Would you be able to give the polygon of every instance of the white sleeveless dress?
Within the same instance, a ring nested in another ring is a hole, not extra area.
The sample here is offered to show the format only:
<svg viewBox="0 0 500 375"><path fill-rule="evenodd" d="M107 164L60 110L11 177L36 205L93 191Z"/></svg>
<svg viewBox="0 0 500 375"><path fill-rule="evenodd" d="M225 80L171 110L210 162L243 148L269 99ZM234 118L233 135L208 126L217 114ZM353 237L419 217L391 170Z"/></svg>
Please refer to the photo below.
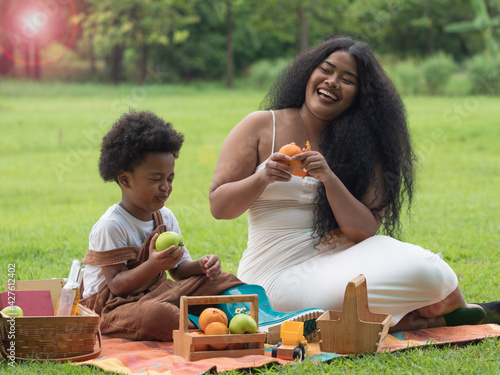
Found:
<svg viewBox="0 0 500 375"><path fill-rule="evenodd" d="M341 310L346 286L349 281L361 273L365 275L367 282L369 307L372 312L392 314L392 326L406 314L414 310L440 301L457 288L458 282L456 274L442 259L441 254L435 254L418 246L402 242L387 236L377 235L356 244L342 236L329 244L315 248L312 236L314 202L318 181L311 177L302 178L293 176L290 182L277 182L270 184L248 210L248 243L239 265L237 275L243 282L263 285L275 310L290 311L308 308L320 308L324 310ZM256 168L256 172L264 168L265 162ZM274 134L273 130L273 151L274 147ZM273 112L273 127L275 120Z"/></svg>

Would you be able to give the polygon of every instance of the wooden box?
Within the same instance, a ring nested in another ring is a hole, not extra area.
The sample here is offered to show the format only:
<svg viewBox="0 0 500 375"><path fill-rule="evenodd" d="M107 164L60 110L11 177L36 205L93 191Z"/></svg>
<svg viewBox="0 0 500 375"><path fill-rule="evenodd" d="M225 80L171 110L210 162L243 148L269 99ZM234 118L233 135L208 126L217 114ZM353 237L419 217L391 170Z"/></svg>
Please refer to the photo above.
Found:
<svg viewBox="0 0 500 375"><path fill-rule="evenodd" d="M210 305L228 303L251 302L250 316L258 323L258 295L253 294L251 295L225 296L182 296L180 302L180 315L179 330L173 330L174 354L182 357L189 361L218 357L229 357L233 358L248 355L264 355L264 344L266 337L265 333L259 332L252 334L203 335L197 335L202 331L198 330L188 330L188 305ZM229 349L217 350L209 348L203 348L210 344L229 344Z"/></svg>
<svg viewBox="0 0 500 375"><path fill-rule="evenodd" d="M328 310L317 319L317 324L321 338L320 345L320 350L324 352L331 352L341 354L373 353L378 352L383 345L388 331L391 319L391 314L378 314L370 312L368 304L366 280L363 275L359 275L348 283L345 293L342 311L338 311Z"/></svg>

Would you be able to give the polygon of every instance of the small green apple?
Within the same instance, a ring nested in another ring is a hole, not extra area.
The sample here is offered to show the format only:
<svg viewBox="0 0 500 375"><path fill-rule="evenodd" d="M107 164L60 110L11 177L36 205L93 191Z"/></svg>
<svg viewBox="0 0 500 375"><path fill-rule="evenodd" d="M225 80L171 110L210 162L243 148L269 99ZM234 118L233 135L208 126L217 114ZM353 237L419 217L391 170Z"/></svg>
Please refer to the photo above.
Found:
<svg viewBox="0 0 500 375"><path fill-rule="evenodd" d="M23 310L18 306L12 305L13 306L8 306L3 309L2 312L3 313L9 316L14 317L21 317L25 314L23 314Z"/></svg>
<svg viewBox="0 0 500 375"><path fill-rule="evenodd" d="M162 251L166 249L167 249L173 245L177 246L176 247L172 252L176 250L180 246L184 246L183 240L182 236L175 232L168 231L162 233L158 236L156 240L155 247L157 251Z"/></svg>
<svg viewBox="0 0 500 375"><path fill-rule="evenodd" d="M243 313L234 316L231 320L229 324L229 329L232 334L236 334L255 333L257 332L258 326L256 322L250 315Z"/></svg>

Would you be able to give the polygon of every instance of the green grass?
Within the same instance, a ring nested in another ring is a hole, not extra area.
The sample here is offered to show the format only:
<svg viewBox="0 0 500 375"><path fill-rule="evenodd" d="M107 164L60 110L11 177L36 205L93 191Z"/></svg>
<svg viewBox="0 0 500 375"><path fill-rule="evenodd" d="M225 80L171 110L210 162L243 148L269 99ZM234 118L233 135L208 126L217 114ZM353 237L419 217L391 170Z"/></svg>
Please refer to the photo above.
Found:
<svg viewBox="0 0 500 375"><path fill-rule="evenodd" d="M177 216L187 245L194 258L209 252L218 253L225 270L235 273L240 256L246 246L246 215L232 221L216 221L210 214L207 196L218 153L226 134L244 116L257 108L265 92L240 89L229 91L215 85L164 86L152 85L137 87L127 85L115 87L92 84L38 84L20 81L2 81L0 87L0 238L3 275L0 279L1 284L8 278L8 264L16 264L16 280L66 277L72 258L83 258L88 245L88 233L95 222L109 206L121 198L116 184L101 182L97 169L100 141L113 122L130 107L151 110L173 123L174 127L185 134L185 142L176 165L174 192L167 204ZM498 193L500 186L500 136L498 98L490 97L407 97L406 102L415 148L420 158L417 190L411 217L403 216L404 240L443 253L445 259L457 272L464 294L468 300L477 302L499 299L500 239L500 200ZM500 373L500 344L498 338L462 348L439 348L413 349L405 352L336 360L331 363L265 368L270 373L430 373ZM1 360L0 373L88 374L105 373L89 367L74 368L69 365L20 363L14 372Z"/></svg>

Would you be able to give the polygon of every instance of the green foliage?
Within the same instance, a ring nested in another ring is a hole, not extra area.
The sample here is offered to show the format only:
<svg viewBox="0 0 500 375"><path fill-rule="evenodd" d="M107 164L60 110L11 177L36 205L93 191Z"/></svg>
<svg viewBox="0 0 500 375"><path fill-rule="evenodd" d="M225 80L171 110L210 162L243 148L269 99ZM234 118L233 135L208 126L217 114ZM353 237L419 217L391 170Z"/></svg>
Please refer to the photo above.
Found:
<svg viewBox="0 0 500 375"><path fill-rule="evenodd" d="M249 72L247 76L247 81L252 84L259 88L269 88L287 65L290 61L286 59L278 59L272 60L264 59L256 62L249 68Z"/></svg>
<svg viewBox="0 0 500 375"><path fill-rule="evenodd" d="M485 54L481 55L477 55L465 62L466 71L468 72L472 87L472 93L479 95L496 95L500 94L500 59L494 57L490 55Z"/></svg>
<svg viewBox="0 0 500 375"><path fill-rule="evenodd" d="M455 68L455 64L453 58L443 53L439 53L434 56L425 59L422 64L422 70L424 79L428 89L428 94L434 95L443 94Z"/></svg>
<svg viewBox="0 0 500 375"><path fill-rule="evenodd" d="M421 70L415 61L411 60L405 60L394 65L390 73L392 79L399 92L403 95L415 95L425 93L425 88L422 76Z"/></svg>
<svg viewBox="0 0 500 375"><path fill-rule="evenodd" d="M400 60L421 60L437 51L442 51L459 62L485 50L483 37L479 31L450 33L444 31L445 26L466 21L489 35L489 39L498 41L499 0L484 0L487 12L480 20L469 21L473 15L470 0L371 0L368 7L366 0L341 0L333 2L326 0L232 0L232 35L234 55L234 74L240 78L247 74L251 65L263 59L292 59L299 49L299 40L307 40L310 47L327 36L337 34L351 34L367 42L378 55L392 55ZM169 72L168 82L224 79L226 74L227 12L228 1L224 0L201 1L197 0L74 0L78 9L79 31L77 39L72 45L71 50L83 60L95 56L97 72L84 71L84 61L69 61L61 68L54 63L42 66L42 77L50 78L60 70L60 79L87 81L135 81L139 84L147 71L147 67L157 67ZM24 75L24 66L10 60L3 53L0 57L0 72L14 76ZM16 0L1 0L0 23L8 25L13 22ZM7 47L9 38L4 29L0 27L0 45ZM57 37L58 43L66 43L71 25L66 25L67 30ZM417 88L405 84L407 93L418 93ZM407 82L404 77L412 67L402 67L402 81ZM70 6L61 7L66 13L59 15L65 20ZM482 24L489 21L489 28Z"/></svg>

